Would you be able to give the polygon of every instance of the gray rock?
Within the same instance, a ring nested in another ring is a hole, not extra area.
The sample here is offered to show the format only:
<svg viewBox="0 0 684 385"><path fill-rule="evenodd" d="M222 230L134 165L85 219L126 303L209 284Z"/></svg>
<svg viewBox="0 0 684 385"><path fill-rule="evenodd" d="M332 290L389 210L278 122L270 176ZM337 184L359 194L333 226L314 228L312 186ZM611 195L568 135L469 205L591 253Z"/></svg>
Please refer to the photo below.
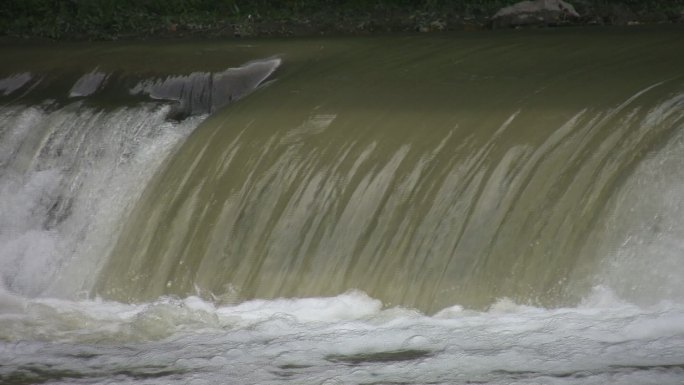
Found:
<svg viewBox="0 0 684 385"><path fill-rule="evenodd" d="M536 0L534 1L523 1L501 9L493 16L492 20L494 28L543 25L555 25L566 24L581 16L576 11L574 6L562 0Z"/></svg>
<svg viewBox="0 0 684 385"><path fill-rule="evenodd" d="M639 18L630 8L623 4L612 4L607 10L607 14L603 18L604 23L614 25L634 25Z"/></svg>

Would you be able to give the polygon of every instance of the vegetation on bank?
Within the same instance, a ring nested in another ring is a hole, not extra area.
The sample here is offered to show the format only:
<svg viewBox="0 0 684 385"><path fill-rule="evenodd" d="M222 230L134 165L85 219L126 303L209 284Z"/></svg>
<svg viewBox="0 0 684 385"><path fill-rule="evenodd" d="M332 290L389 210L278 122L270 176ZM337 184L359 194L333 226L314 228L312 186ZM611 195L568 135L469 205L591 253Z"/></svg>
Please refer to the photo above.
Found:
<svg viewBox="0 0 684 385"><path fill-rule="evenodd" d="M211 36L272 36L364 33L377 32L455 30L487 28L491 17L499 8L516 3L516 0L273 0L4 0L0 10L0 36L23 37L41 37L55 39L104 39L158 37L176 37L192 35ZM569 0L583 17L578 22L586 24L611 24L684 22L684 0Z"/></svg>

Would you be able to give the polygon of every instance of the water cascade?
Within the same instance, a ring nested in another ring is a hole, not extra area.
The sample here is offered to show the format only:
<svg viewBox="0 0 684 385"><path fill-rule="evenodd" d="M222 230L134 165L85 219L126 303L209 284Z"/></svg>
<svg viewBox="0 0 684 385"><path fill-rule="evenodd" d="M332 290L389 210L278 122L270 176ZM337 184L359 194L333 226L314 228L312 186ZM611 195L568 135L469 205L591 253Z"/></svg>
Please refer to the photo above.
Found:
<svg viewBox="0 0 684 385"><path fill-rule="evenodd" d="M277 58L249 63L217 73L200 73L139 79L122 73L107 74L96 69L77 78L68 92L50 83L52 73L33 75L29 72L13 74L0 80L0 85L10 103L0 108L0 129L2 154L0 160L0 184L2 203L0 263L3 287L27 296L48 295L87 297L94 280L94 273L99 270L121 229L121 223L156 170L173 150L211 111L252 91L271 75L280 62ZM141 92L152 98L138 100L136 104L110 108L110 99L124 96L134 100ZM46 95L50 97L39 104L25 105L24 101ZM169 117L185 117L183 121L172 121Z"/></svg>
<svg viewBox="0 0 684 385"><path fill-rule="evenodd" d="M0 383L304 384L635 383L679 384L684 376L684 239L684 58L680 28L511 31L438 35L213 42L117 43L85 45L0 47L6 59L0 66Z"/></svg>

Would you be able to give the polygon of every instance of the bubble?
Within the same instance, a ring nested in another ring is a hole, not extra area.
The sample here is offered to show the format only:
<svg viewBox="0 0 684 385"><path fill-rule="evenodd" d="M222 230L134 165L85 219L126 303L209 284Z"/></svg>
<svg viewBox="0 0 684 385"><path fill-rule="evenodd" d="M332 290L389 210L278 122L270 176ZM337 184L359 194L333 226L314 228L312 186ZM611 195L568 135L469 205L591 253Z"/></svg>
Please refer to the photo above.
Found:
<svg viewBox="0 0 684 385"><path fill-rule="evenodd" d="M344 385L344 384L340 379L334 378L329 378L322 382L321 385Z"/></svg>

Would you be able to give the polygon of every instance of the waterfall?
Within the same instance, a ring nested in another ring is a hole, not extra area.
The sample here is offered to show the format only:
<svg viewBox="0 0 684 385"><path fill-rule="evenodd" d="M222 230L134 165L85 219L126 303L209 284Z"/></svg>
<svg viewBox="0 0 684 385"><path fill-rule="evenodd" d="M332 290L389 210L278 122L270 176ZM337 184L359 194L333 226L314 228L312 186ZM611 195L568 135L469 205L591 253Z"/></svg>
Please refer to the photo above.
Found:
<svg viewBox="0 0 684 385"><path fill-rule="evenodd" d="M71 88L63 95L51 95L48 75L14 74L0 80L0 88L11 102L0 108L0 213L0 279L7 290L28 296L88 297L97 272L102 266L122 229L122 220L128 215L152 176L179 144L214 110L252 91L271 75L280 63L279 59L266 59L220 72L133 79L117 73L109 74L94 70L76 78ZM149 94L152 98L141 100L130 106L111 106L101 102L118 93L134 98L139 93ZM43 93L56 97L37 104L24 103ZM182 120L170 120L171 115Z"/></svg>

